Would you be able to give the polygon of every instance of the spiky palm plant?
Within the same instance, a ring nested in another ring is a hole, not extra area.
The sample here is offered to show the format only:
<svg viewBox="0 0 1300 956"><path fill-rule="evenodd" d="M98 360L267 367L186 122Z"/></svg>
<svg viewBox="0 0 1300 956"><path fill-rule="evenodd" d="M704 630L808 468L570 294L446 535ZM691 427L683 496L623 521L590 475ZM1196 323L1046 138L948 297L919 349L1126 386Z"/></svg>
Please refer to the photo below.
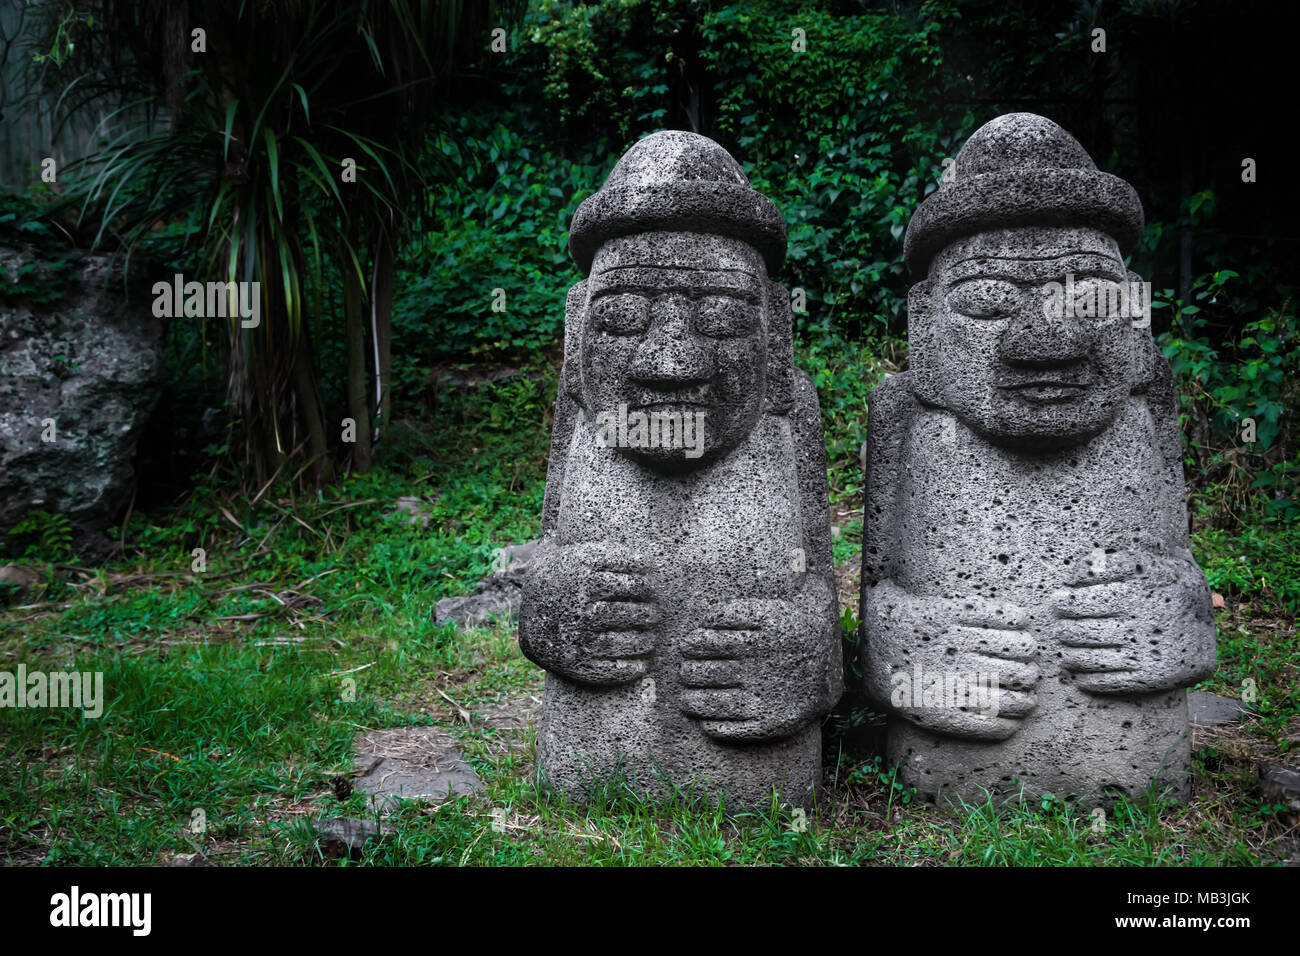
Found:
<svg viewBox="0 0 1300 956"><path fill-rule="evenodd" d="M341 423L327 422L313 353L333 275L342 275L348 367L347 414L355 420L355 444L349 446L352 467L364 470L387 417L394 250L426 190L416 156L445 80L462 53L486 47L477 37L487 8L444 0L86 0L75 5L80 42L64 69L64 99L70 110L111 97L121 108L150 117L72 169L70 193L100 225L97 242L116 235L129 255L160 223L186 222L201 279L261 282L261 324L245 329L237 319L228 323L228 394L242 427L246 460L259 483L288 467L319 482L329 477Z"/></svg>

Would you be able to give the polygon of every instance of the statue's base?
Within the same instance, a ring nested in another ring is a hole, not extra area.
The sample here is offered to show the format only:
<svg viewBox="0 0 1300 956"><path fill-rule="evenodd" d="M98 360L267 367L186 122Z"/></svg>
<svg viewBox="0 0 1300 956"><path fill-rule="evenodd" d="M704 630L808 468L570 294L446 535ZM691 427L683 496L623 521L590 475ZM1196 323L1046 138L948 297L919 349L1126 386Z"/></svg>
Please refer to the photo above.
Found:
<svg viewBox="0 0 1300 956"><path fill-rule="evenodd" d="M690 804L715 805L722 801L728 809L762 809L771 806L774 796L778 804L807 808L813 807L821 774L819 729L815 727L791 739L774 744L740 745L725 760L709 759L707 769L694 765L680 754L663 754L659 758L647 753L603 751L597 754L556 748L554 740L544 751L539 740L539 773L546 787L571 803L584 806L594 802L616 801L627 794L656 803L681 801Z"/></svg>
<svg viewBox="0 0 1300 956"><path fill-rule="evenodd" d="M887 752L890 763L899 767L899 780L916 789L919 798L948 808L986 804L990 799L998 806L1023 799L1037 802L1049 793L1077 807L1108 806L1121 797L1132 801L1158 795L1182 804L1191 796L1191 749L1186 690L1125 697L1079 697L1078 706L1029 716L1014 736L1002 741L976 741L937 736L896 718L890 724Z"/></svg>
<svg viewBox="0 0 1300 956"><path fill-rule="evenodd" d="M671 663L656 670L657 681L644 680L619 687L590 689L548 672L543 693L542 714L537 737L537 766L547 785L579 805L629 792L656 802L678 798L716 804L725 797L726 807L761 808L770 806L775 792L779 803L811 808L821 775L821 721L815 721L781 740L748 743L719 741L704 734L700 721L683 714Z"/></svg>

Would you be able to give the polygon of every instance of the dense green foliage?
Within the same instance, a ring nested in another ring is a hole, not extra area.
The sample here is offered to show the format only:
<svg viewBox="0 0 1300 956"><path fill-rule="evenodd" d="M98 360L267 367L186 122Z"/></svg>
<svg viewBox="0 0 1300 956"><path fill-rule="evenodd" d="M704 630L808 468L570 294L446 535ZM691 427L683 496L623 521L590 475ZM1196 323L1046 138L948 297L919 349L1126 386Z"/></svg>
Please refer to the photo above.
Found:
<svg viewBox="0 0 1300 956"><path fill-rule="evenodd" d="M1180 395L1189 475L1197 486L1216 488L1211 514L1197 515L1203 520L1232 521L1260 511L1268 520L1300 520L1297 484L1300 473L1300 443L1293 410L1300 401L1300 334L1289 298L1279 306L1265 308L1247 289L1241 289L1240 275L1228 268L1200 276L1194 281L1192 303L1172 299L1172 290L1164 290L1164 303L1174 315L1170 329L1157 339L1173 368ZM1209 315L1219 319L1218 325L1236 330L1230 338L1216 340Z"/></svg>
<svg viewBox="0 0 1300 956"><path fill-rule="evenodd" d="M1273 181L1244 185L1238 173L1243 142L1265 162L1255 129L1266 117L1249 97L1220 112L1215 136L1191 122L1177 84L1214 105L1232 98L1160 38L1193 46L1214 37L1222 72L1252 61L1268 38L1244 37L1216 0L1170 15L1150 3L1122 2L1104 18L1113 60L1090 50L1096 10L1056 0L1025 10L990 0L946 0L872 8L830 0L814 5L776 0L739 4L705 0L523 0L500 7L506 49L461 61L410 175L428 186L406 212L413 232L394 265L389 395L399 416L429 403L434 368L456 363L515 364L559 344L565 290L580 277L567 255L567 224L578 204L600 186L615 157L644 134L666 126L695 129L722 141L787 218L790 245L780 280L803 293L807 311L796 318L801 339L819 354L870 347L903 368L907 289L901 238L911 211L937 186L944 164L978 124L1007 109L1035 109L1057 119L1078 137L1103 166L1135 182L1147 210L1148 228L1131 264L1158 289L1155 332L1178 376L1191 482L1216 482L1228 493L1209 521L1294 518L1298 445L1294 422L1297 339L1293 300L1297 261L1284 240L1295 206ZM317 293L300 300L321 385L322 425L351 415L357 358L343 321L346 254L311 253L336 203L310 199L324 182L312 151L334 158L344 146L315 142L327 98L311 108L318 117L276 144L285 198L294 179L302 228L282 234ZM204 407L221 405L219 363L223 343L199 326L176 322L170 344L175 373L168 430L188 433ZM190 217L131 234L167 268L199 270L197 233L213 227ZM177 196L134 174L109 201L116 208L160 208ZM299 93L286 87L275 108L291 118L334 88ZM848 397L821 390L824 408L861 407L866 394L852 385ZM457 39L461 52L492 43L486 22ZM225 124L188 121L197 143ZM25 231L52 227L21 212ZM181 441L176 451L198 458L201 448ZM249 142L263 166L270 146ZM154 463L169 474L189 465Z"/></svg>
<svg viewBox="0 0 1300 956"><path fill-rule="evenodd" d="M430 142L429 148L454 165L457 177L433 190L433 209L419 246L409 249L398 275L394 327L411 367L449 358L480 358L548 347L563 335L563 307L566 285L579 279L567 253L568 224L579 201L599 187L608 164L594 152L583 162L563 159L541 142L538 126L505 125L504 118L458 117L452 129ZM495 288L504 292L500 308L492 308Z"/></svg>
<svg viewBox="0 0 1300 956"><path fill-rule="evenodd" d="M1131 264L1157 288L1155 332L1179 379L1190 480L1231 490L1215 513L1197 519L1231 523L1257 513L1269 519L1294 519L1299 448L1294 423L1298 337L1292 299L1297 267L1284 242L1232 236L1244 216L1261 232L1261 200L1213 167L1187 192L1168 151L1124 141L1123 124L1096 105L1115 83L1088 48L1090 24L1072 4L1048 4L1032 19L1004 4L942 2L875 10L829 3L819 7L772 1L742 4L641 0L581 4L530 2L495 70L429 150L454 170L454 179L435 193L435 211L402 262L395 315L405 354L420 364L513 355L554 344L561 334L564 291L580 277L566 255L566 225L578 203L598 187L615 157L640 136L666 125L694 128L718 139L738 157L755 186L773 198L788 222L789 250L781 281L804 292L808 313L797 316L798 332L813 356L882 348L901 365L908 277L902 262L902 233L915 206L936 187L944 165L976 125L1007 109L1038 109L1068 125L1102 163L1139 184L1148 213L1148 228ZM1157 13L1133 2L1108 19L1109 43L1120 48L1148 44L1163 22ZM823 409L865 409L865 387L841 381L834 390L820 378ZM1157 49L1158 66L1125 64L1123 81L1137 88L1158 86L1157 66L1188 70ZM1190 13L1189 38L1202 34L1214 10ZM1185 239L1192 243L1194 273L1183 274L1179 253ZM407 370L397 386L424 387L424 377ZM1245 54L1234 47L1222 52L1226 64ZM1254 442L1241 432L1247 419L1254 421ZM853 451L832 447L832 461Z"/></svg>
<svg viewBox="0 0 1300 956"><path fill-rule="evenodd" d="M901 331L906 294L900 239L912 208L937 185L942 158L954 152L974 121L966 112L952 124L918 101L915 91L931 84L938 66L937 20L920 24L892 14L846 17L760 5L712 8L696 2L610 3L576 8L545 2L532 5L492 89L461 120L453 139L434 147L456 170L419 248L411 252L411 271L431 277L397 290L408 328L424 319L439 350L459 354L532 346L559 336L564 288L579 277L566 256L567 222L579 202L599 186L615 157L638 138L665 125L667 92L674 86L711 102L715 136L734 149L754 183L781 207L790 228L786 285L803 289L809 312L798 319L806 332L833 330L838 337ZM795 54L790 40L796 24L808 34L808 51ZM507 290L507 311L490 312L492 288ZM459 279L446 289L448 273Z"/></svg>

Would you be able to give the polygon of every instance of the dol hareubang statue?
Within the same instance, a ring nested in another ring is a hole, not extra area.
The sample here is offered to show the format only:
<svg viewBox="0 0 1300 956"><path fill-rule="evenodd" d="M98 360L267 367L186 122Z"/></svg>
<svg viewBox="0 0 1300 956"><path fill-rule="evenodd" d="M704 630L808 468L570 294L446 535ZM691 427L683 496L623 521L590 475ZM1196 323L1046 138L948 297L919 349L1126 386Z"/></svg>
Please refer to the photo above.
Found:
<svg viewBox="0 0 1300 956"><path fill-rule="evenodd" d="M807 375L793 369L790 297L770 276L785 256L785 227L777 208L753 189L735 161L718 144L692 133L667 131L642 139L620 159L603 188L580 206L572 222L570 249L587 278L570 289L566 312L565 362L557 401L543 517L543 533L524 591L519 637L523 653L548 671L538 741L539 766L552 786L581 801L592 786L623 780L642 793L664 794L670 784L743 803L808 801L820 776L820 722L841 691L842 661L831 561L825 455L817 396Z"/></svg>
<svg viewBox="0 0 1300 956"><path fill-rule="evenodd" d="M890 708L889 756L922 793L982 803L987 793L1074 796L1090 803L1155 787L1185 799L1190 787L1186 688L1213 672L1216 634L1207 584L1189 551L1177 416L1170 372L1130 294L1136 278L1123 264L1142 232L1142 205L1127 182L1098 171L1084 149L1060 127L1039 115L1019 113L1000 116L977 131L956 157L955 176L922 204L909 222L904 251L910 269L923 276L909 297L910 371L886 380L870 397L863 569L864 672L869 694Z"/></svg>

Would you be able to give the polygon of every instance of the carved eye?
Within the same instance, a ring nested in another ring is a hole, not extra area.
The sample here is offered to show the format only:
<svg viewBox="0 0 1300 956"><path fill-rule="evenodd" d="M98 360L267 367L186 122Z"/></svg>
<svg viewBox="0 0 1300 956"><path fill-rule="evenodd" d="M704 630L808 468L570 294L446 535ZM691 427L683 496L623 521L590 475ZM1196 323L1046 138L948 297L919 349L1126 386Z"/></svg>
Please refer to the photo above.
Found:
<svg viewBox="0 0 1300 956"><path fill-rule="evenodd" d="M1099 276L1091 276L1073 280L1073 302L1067 304L1070 308L1069 314L1076 317L1087 318L1105 318L1118 314L1120 305L1119 298L1120 286L1115 282Z"/></svg>
<svg viewBox="0 0 1300 956"><path fill-rule="evenodd" d="M626 336L644 334L649 327L649 300L639 295L624 293L600 297L594 308L597 329L611 335Z"/></svg>
<svg viewBox="0 0 1300 956"><path fill-rule="evenodd" d="M701 335L718 338L746 337L756 331L759 325L758 306L745 300L728 296L713 295L700 298L697 307L696 328Z"/></svg>
<svg viewBox="0 0 1300 956"><path fill-rule="evenodd" d="M1005 280L993 278L974 278L958 283L948 292L947 301L949 308L956 312L973 318L992 319L1005 317L1015 312L1019 306L1022 291L1015 285Z"/></svg>

